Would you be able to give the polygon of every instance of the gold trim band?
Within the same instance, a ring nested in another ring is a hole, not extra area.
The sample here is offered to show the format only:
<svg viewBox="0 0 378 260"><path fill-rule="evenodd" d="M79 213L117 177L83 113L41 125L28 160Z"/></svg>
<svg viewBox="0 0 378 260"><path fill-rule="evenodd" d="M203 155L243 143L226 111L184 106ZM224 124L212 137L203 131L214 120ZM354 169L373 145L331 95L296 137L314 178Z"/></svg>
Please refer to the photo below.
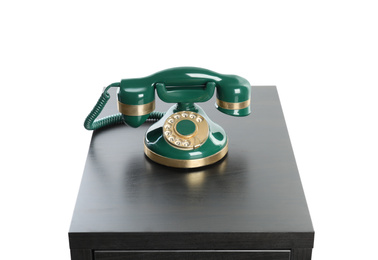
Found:
<svg viewBox="0 0 378 260"><path fill-rule="evenodd" d="M220 160L227 154L228 150L228 142L223 149L216 153L207 157L198 159L186 160L178 159L174 159L166 157L159 155L152 151L144 144L144 152L148 158L152 159L151 160L163 165L171 167L182 168L195 168L204 166L212 164Z"/></svg>
<svg viewBox="0 0 378 260"><path fill-rule="evenodd" d="M148 114L155 110L155 100L154 100L151 102L146 104L140 105L133 105L125 104L119 101L118 102L118 109L121 114L128 116L140 116Z"/></svg>
<svg viewBox="0 0 378 260"><path fill-rule="evenodd" d="M226 109L232 110L243 109L249 106L250 104L250 99L246 100L246 101L234 103L230 102L227 102L220 100L217 98L216 100L216 104L220 107Z"/></svg>

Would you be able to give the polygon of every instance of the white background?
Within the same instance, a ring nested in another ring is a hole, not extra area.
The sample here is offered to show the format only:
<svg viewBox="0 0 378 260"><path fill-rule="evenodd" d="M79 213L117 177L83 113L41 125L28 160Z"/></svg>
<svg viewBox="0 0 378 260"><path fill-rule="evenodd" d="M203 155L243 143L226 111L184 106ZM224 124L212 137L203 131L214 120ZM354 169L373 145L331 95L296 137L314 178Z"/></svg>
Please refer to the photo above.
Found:
<svg viewBox="0 0 378 260"><path fill-rule="evenodd" d="M0 1L0 15L1 153L1 207L0 224L1 254L3 259L69 259L68 230L91 136L82 126L84 119L99 97L103 87L122 78L145 76L164 69L177 66L197 66L228 74L236 74L246 78L254 85L273 85L277 86L316 233L313 259L372 259L376 257L377 235L377 150L378 144L377 103L378 41L377 37L378 7L373 1L138 1Z"/></svg>

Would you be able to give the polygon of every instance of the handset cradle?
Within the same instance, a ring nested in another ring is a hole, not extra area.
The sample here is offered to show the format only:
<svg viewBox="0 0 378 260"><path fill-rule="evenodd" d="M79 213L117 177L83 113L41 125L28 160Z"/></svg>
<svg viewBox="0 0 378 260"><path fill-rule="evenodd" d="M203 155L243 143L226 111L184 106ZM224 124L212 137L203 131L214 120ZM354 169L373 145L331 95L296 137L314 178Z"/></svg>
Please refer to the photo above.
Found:
<svg viewBox="0 0 378 260"><path fill-rule="evenodd" d="M85 125L86 129L96 129L95 125L101 127L108 125L123 122L132 127L137 127L144 123L148 118L158 120L146 132L144 142L144 154L153 161L167 166L181 168L195 168L212 164L222 159L228 153L228 138L223 128L211 120L197 103L209 101L216 91L216 108L223 113L234 116L247 116L250 112L250 83L245 79L235 75L225 75L201 68L189 67L181 67L165 70L143 78L135 79L125 79L118 83L114 83L107 88L95 107L86 119ZM120 113L107 118L96 120L99 112L106 103L109 95L106 90L111 87L118 87L118 109ZM168 103L176 103L165 113L155 112L155 90L161 100Z"/></svg>

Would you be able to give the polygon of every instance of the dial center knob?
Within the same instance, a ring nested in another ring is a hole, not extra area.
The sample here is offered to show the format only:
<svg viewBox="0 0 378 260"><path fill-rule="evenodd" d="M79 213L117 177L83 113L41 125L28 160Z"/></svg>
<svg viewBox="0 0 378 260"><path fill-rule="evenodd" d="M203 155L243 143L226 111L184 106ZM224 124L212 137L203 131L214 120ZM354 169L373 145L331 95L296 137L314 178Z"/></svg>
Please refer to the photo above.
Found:
<svg viewBox="0 0 378 260"><path fill-rule="evenodd" d="M176 129L178 133L184 136L186 136L190 135L194 133L196 129L196 127L195 123L190 120L182 120L178 122L176 126Z"/></svg>

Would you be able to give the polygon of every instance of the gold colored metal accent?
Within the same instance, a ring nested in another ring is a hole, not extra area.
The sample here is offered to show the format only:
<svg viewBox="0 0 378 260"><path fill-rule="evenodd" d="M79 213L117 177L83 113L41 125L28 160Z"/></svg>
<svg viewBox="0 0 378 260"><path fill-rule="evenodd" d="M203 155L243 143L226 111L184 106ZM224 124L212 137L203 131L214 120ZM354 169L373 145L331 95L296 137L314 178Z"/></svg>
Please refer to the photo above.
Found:
<svg viewBox="0 0 378 260"><path fill-rule="evenodd" d="M198 148L207 140L209 133L209 127L207 121L200 115L198 113L186 111L181 111L173 114L167 118L164 124L163 129L169 129L165 131L164 130L163 135L167 143L178 149L185 150L190 150ZM195 131L188 135L184 135L180 134L176 127L178 123L183 120L188 120L194 123L196 127Z"/></svg>
<svg viewBox="0 0 378 260"><path fill-rule="evenodd" d="M174 159L162 156L152 151L144 144L144 152L148 158L149 158L153 161L157 162L157 163L171 167L182 168L195 168L204 166L212 164L220 160L227 154L228 150L228 142L227 142L224 148L218 152L214 154L204 158L188 160Z"/></svg>
<svg viewBox="0 0 378 260"><path fill-rule="evenodd" d="M250 99L247 100L243 102L231 103L233 102L227 102L220 100L217 98L216 100L216 104L220 107L225 109L234 110L242 109L248 107L250 104Z"/></svg>
<svg viewBox="0 0 378 260"><path fill-rule="evenodd" d="M155 100L154 100L151 102L146 104L140 105L133 105L125 104L119 101L118 102L118 109L121 114L128 116L140 116L148 114L155 110Z"/></svg>

